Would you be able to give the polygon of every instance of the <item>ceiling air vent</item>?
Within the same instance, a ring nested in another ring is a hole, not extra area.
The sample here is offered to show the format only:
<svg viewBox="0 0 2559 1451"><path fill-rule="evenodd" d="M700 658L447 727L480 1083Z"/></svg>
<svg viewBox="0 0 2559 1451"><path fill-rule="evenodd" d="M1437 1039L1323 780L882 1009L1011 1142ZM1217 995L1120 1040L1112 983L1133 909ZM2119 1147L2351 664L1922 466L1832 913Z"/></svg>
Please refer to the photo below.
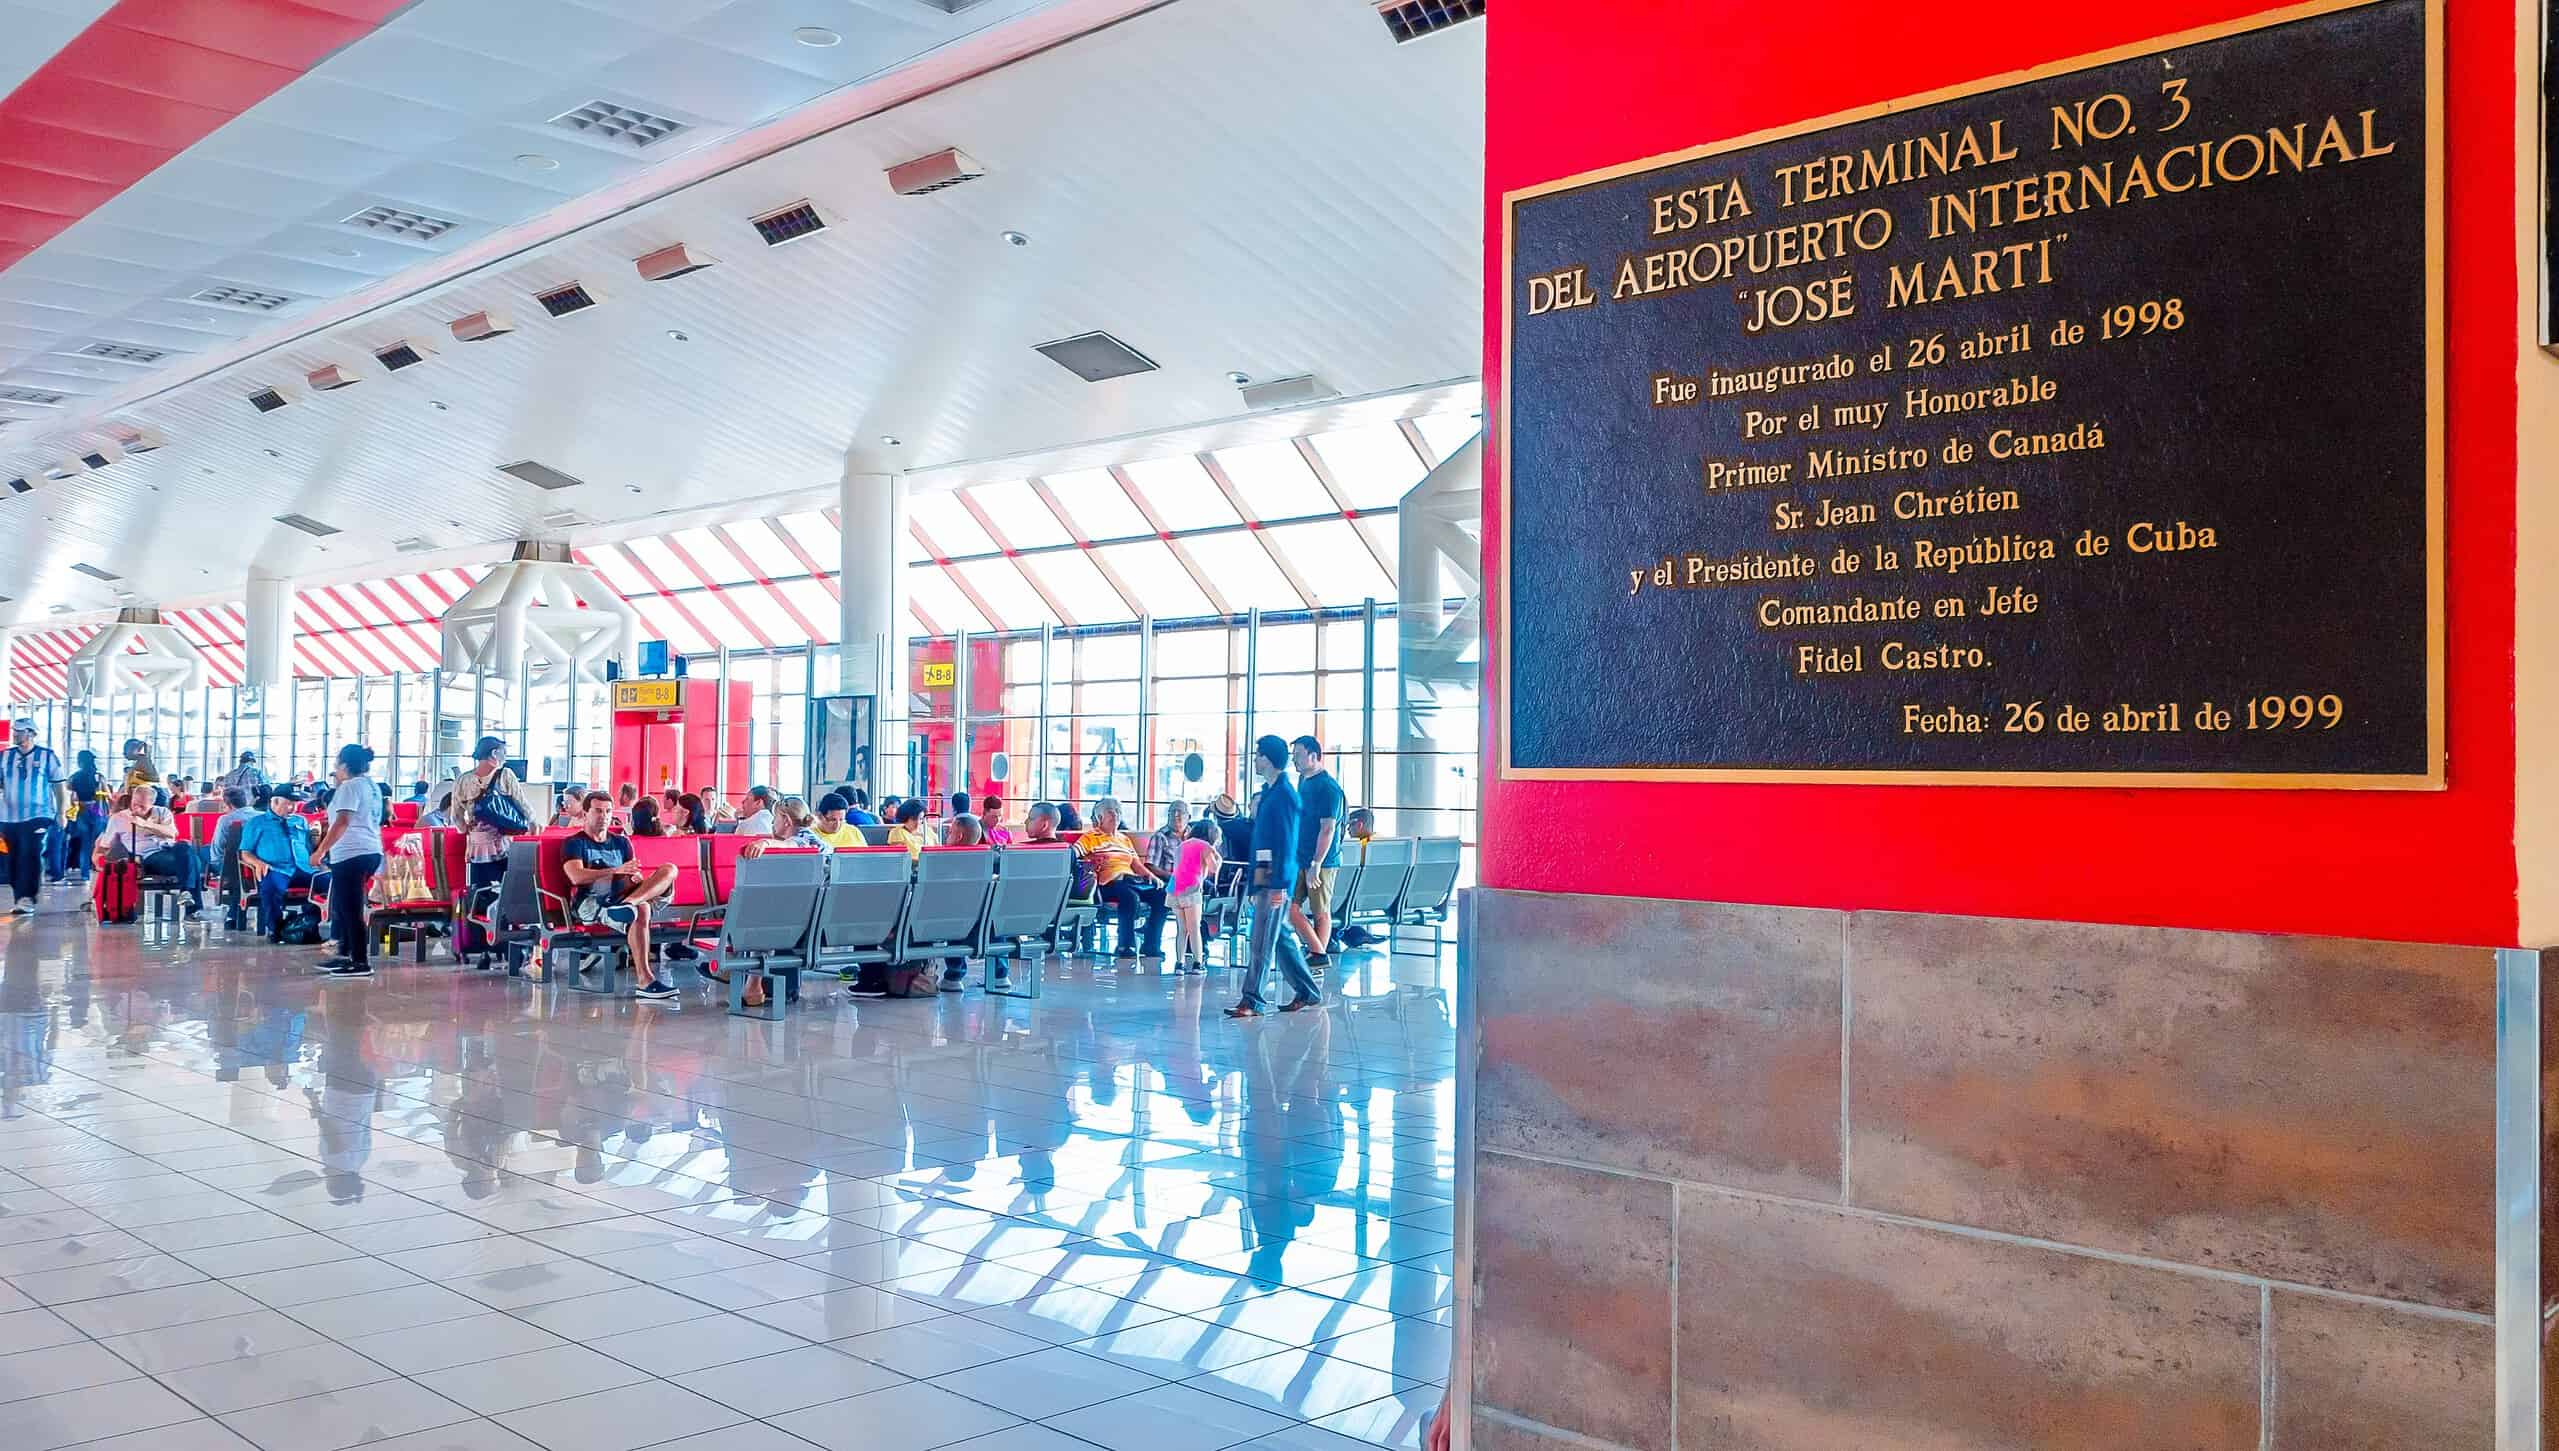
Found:
<svg viewBox="0 0 2559 1451"><path fill-rule="evenodd" d="M163 441L157 433L127 425L111 424L107 429L127 454L138 455L153 452L162 446Z"/></svg>
<svg viewBox="0 0 2559 1451"><path fill-rule="evenodd" d="M83 562L74 564L70 567L73 571L107 583L121 581L122 576L94 565Z"/></svg>
<svg viewBox="0 0 2559 1451"><path fill-rule="evenodd" d="M430 552L436 547L433 541L423 536L418 536L395 541L393 547L396 553L411 554Z"/></svg>
<svg viewBox="0 0 2559 1451"><path fill-rule="evenodd" d="M924 195L981 178L986 174L984 166L961 150L951 148L906 162L889 169L886 176L894 193L906 196Z"/></svg>
<svg viewBox="0 0 2559 1451"><path fill-rule="evenodd" d="M291 295L225 285L206 288L193 295L193 301L254 312L272 312L296 300Z"/></svg>
<svg viewBox="0 0 2559 1451"><path fill-rule="evenodd" d="M1088 382L1095 383L1133 374L1157 370L1157 364L1106 332L1096 331L1038 345L1036 350Z"/></svg>
<svg viewBox="0 0 2559 1451"><path fill-rule="evenodd" d="M825 229L826 223L809 202L804 201L753 219L753 226L768 246L775 246L804 237Z"/></svg>
<svg viewBox="0 0 2559 1451"><path fill-rule="evenodd" d="M394 372L423 362L426 356L409 342L402 341L377 351L375 357L385 370Z"/></svg>
<svg viewBox="0 0 2559 1451"><path fill-rule="evenodd" d="M1258 410L1297 406L1340 396L1337 390L1310 373L1266 382L1242 385L1240 389L1242 399L1247 409Z"/></svg>
<svg viewBox="0 0 2559 1451"><path fill-rule="evenodd" d="M23 387L0 388L0 401L44 407L60 406L66 395Z"/></svg>
<svg viewBox="0 0 2559 1451"><path fill-rule="evenodd" d="M47 479L59 482L71 479L86 471L86 465L76 458L67 458L57 463L49 466L44 471Z"/></svg>
<svg viewBox="0 0 2559 1451"><path fill-rule="evenodd" d="M716 265L716 260L707 254L691 250L686 244L678 243L657 250L636 259L634 265L643 279L651 282L668 280Z"/></svg>
<svg viewBox="0 0 2559 1451"><path fill-rule="evenodd" d="M341 225L409 241L430 241L460 225L456 221L385 205L375 205L343 219Z"/></svg>
<svg viewBox="0 0 2559 1451"><path fill-rule="evenodd" d="M279 389L271 387L256 391L250 395L248 401L261 413L272 412L287 406L288 400Z"/></svg>
<svg viewBox="0 0 2559 1451"><path fill-rule="evenodd" d="M683 122L635 108L596 100L551 118L549 123L589 138L636 150L645 149L688 128Z"/></svg>
<svg viewBox="0 0 2559 1451"><path fill-rule="evenodd" d="M82 462L89 470L100 470L109 466L112 461L104 452L91 452L80 456Z"/></svg>
<svg viewBox="0 0 2559 1451"><path fill-rule="evenodd" d="M573 510L558 510L539 516L538 524L546 530L559 531L591 525L595 521Z"/></svg>
<svg viewBox="0 0 2559 1451"><path fill-rule="evenodd" d="M273 521L317 538L330 537L342 532L336 528L298 513L273 516Z"/></svg>
<svg viewBox="0 0 2559 1451"><path fill-rule="evenodd" d="M316 392L332 391L361 382L361 378L340 365L328 365L310 371L306 376L307 384Z"/></svg>
<svg viewBox="0 0 2559 1451"><path fill-rule="evenodd" d="M1412 41L1484 15L1487 0L1377 0L1377 10L1397 43Z"/></svg>
<svg viewBox="0 0 2559 1451"><path fill-rule="evenodd" d="M581 486L584 481L536 461L525 460L499 466L498 471L545 490L554 491Z"/></svg>
<svg viewBox="0 0 2559 1451"><path fill-rule="evenodd" d="M12 493L21 494L32 492L34 486L26 479L22 477L13 477L6 481L7 486Z"/></svg>
<svg viewBox="0 0 2559 1451"><path fill-rule="evenodd" d="M106 342L91 343L80 350L81 355L114 361L138 364L156 364L168 355L163 351L137 346Z"/></svg>
<svg viewBox="0 0 2559 1451"><path fill-rule="evenodd" d="M448 327L456 341L473 342L504 336L514 330L511 321L503 315L492 311L483 310L455 320Z"/></svg>
<svg viewBox="0 0 2559 1451"><path fill-rule="evenodd" d="M596 299L579 283L574 282L536 295L536 300L551 317L558 318L596 306Z"/></svg>

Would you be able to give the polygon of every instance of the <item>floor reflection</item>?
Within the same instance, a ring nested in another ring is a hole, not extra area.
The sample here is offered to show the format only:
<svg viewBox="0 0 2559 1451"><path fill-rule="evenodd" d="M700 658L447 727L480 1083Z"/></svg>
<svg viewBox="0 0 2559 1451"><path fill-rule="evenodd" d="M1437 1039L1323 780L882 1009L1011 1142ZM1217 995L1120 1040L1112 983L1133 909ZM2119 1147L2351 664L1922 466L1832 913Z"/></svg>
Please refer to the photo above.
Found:
<svg viewBox="0 0 2559 1451"><path fill-rule="evenodd" d="M439 968L395 967L369 983L312 979L302 950L112 930L49 912L0 940L0 1285L62 1270L45 1253L99 1254L133 1287L38 1308L79 1335L139 1337L129 1400L179 1424L211 1414L257 1441L268 1411L315 1397L383 1434L487 1420L537 1444L617 1449L670 1424L743 1425L830 1445L843 1424L895 1425L887 1451L927 1451L1031 1422L1114 1451L1347 1442L1416 1447L1449 1367L1454 1126L1448 965L1366 952L1336 967L1331 1010L1236 1024L1218 1014L1233 985L1081 967L1051 974L1045 997L856 1003L819 989L783 1023L729 1018L699 991L677 1012ZM217 1411L148 1359L236 1321L241 1334L310 1337L344 1384L234 1368ZM35 1451L55 1421L92 1439L89 1403L36 1404Z"/></svg>

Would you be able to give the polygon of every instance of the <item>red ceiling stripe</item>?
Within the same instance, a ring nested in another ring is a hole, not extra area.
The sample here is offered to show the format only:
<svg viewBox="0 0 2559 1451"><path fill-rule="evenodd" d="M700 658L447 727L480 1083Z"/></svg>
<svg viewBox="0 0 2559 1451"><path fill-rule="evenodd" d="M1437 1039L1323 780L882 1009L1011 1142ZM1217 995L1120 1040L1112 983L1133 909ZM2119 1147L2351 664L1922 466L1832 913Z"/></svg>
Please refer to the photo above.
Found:
<svg viewBox="0 0 2559 1451"><path fill-rule="evenodd" d="M727 597L727 588L712 580L708 573L673 536L669 535L658 541L688 570L694 575L701 585L763 648L772 649L776 643L756 623L752 618ZM664 590L635 550L624 550L644 579Z"/></svg>
<svg viewBox="0 0 2559 1451"><path fill-rule="evenodd" d="M706 641L716 646L720 638L719 634L707 628L685 603L665 587L633 552L623 549L619 555L630 564L643 581ZM572 557L581 563L594 568L592 558L584 551L573 551Z"/></svg>
<svg viewBox="0 0 2559 1451"><path fill-rule="evenodd" d="M9 266L151 172L405 8L409 0L120 0L0 100L0 157L9 158L0 191L0 269Z"/></svg>
<svg viewBox="0 0 2559 1451"><path fill-rule="evenodd" d="M722 526L712 525L708 531L748 572L767 597L772 601L815 643L826 639L826 634L808 620L786 594L775 586L775 582Z"/></svg>

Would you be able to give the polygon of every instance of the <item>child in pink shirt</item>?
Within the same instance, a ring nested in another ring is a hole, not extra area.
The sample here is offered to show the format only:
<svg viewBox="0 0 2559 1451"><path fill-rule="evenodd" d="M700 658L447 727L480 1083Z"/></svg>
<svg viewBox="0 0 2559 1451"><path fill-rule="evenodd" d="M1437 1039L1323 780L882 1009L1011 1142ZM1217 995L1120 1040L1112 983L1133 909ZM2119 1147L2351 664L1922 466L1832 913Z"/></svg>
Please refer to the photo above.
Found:
<svg viewBox="0 0 2559 1451"><path fill-rule="evenodd" d="M1222 863L1215 845L1217 826L1205 817L1192 826L1188 838L1181 843L1172 878L1172 902L1178 922L1176 972L1205 974L1206 968L1202 930L1205 884L1214 879Z"/></svg>

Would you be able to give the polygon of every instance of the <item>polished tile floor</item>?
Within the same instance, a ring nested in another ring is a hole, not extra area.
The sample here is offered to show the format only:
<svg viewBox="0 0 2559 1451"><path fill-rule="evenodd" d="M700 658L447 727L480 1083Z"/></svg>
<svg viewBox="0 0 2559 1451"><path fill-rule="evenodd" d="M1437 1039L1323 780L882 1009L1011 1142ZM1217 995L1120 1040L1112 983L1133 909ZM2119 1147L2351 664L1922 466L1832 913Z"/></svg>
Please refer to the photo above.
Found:
<svg viewBox="0 0 2559 1451"><path fill-rule="evenodd" d="M435 966L392 965L370 983L310 978L311 950L90 924L52 909L0 932L0 1446L10 1451L335 1451L339 1448L756 1451L1203 1451L1417 1446L1450 1354L1453 1104L1449 969L1429 959L1358 953L1334 974L1328 1011L1238 1025L1221 1017L1232 981L1055 967L1039 1003L966 996L860 1004L825 986L783 1024L729 1018L697 987L677 1012Z"/></svg>

